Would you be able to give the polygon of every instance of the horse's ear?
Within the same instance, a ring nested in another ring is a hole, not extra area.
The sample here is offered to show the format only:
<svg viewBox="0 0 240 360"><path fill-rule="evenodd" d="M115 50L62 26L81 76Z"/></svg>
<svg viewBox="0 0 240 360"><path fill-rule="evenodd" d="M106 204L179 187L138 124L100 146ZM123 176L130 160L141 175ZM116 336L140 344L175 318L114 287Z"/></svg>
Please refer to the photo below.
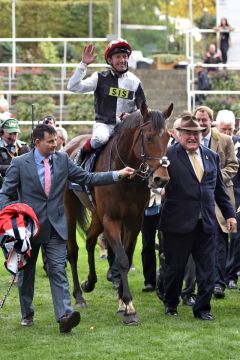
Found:
<svg viewBox="0 0 240 360"><path fill-rule="evenodd" d="M164 118L167 119L171 116L173 109L173 103L171 103L169 107L164 111L163 112Z"/></svg>
<svg viewBox="0 0 240 360"><path fill-rule="evenodd" d="M145 101L141 103L140 110L142 116L144 120L147 119L148 116L150 111L148 107L146 102Z"/></svg>

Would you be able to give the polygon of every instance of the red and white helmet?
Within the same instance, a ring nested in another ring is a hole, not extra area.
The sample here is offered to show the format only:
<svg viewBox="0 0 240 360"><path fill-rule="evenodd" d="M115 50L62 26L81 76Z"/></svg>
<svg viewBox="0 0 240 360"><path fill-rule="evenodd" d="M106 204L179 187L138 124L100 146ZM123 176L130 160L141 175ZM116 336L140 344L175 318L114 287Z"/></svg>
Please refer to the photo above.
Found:
<svg viewBox="0 0 240 360"><path fill-rule="evenodd" d="M105 60L108 64L108 58L117 53L125 53L129 56L131 55L132 51L132 49L130 45L126 40L122 39L118 39L116 40L112 40L107 46L104 53Z"/></svg>

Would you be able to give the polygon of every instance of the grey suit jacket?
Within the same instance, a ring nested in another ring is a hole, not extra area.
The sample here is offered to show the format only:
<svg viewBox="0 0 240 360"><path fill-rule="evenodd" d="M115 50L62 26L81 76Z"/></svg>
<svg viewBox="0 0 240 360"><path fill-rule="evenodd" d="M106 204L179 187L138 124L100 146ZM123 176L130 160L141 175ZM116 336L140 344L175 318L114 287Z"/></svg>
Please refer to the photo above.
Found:
<svg viewBox="0 0 240 360"><path fill-rule="evenodd" d="M236 208L235 204L235 200L233 187L233 183L232 179L237 173L239 165L238 160L236 156L233 142L231 137L227 135L220 133L215 129L211 129L211 144L210 148L214 151L219 154L220 160L220 166L223 179L225 185L233 207ZM218 223L221 228L223 232L228 233L228 230L226 226L226 222L218 206L216 204L216 215Z"/></svg>
<svg viewBox="0 0 240 360"><path fill-rule="evenodd" d="M0 195L0 207L2 208L8 204L11 196L17 191L20 202L27 204L34 210L40 222L40 232L38 236L34 241L43 242L49 240L51 225L63 239L68 240L67 224L64 208L64 190L68 180L82 185L89 184L93 186L100 185L105 185L114 183L113 172L90 173L75 165L65 152L56 152L53 156L53 173L51 179L51 188L48 198L46 195L40 181L34 159L34 155L33 151L18 157L14 158L7 172Z"/></svg>

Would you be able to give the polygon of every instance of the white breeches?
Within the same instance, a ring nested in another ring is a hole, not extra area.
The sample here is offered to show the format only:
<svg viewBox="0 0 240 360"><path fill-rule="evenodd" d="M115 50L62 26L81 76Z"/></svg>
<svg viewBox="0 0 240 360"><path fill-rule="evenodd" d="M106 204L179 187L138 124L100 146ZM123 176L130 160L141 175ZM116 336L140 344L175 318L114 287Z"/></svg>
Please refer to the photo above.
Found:
<svg viewBox="0 0 240 360"><path fill-rule="evenodd" d="M109 139L114 130L115 126L116 125L108 125L103 123L95 122L93 126L93 128L91 140L91 147L95 149L103 145L108 142Z"/></svg>

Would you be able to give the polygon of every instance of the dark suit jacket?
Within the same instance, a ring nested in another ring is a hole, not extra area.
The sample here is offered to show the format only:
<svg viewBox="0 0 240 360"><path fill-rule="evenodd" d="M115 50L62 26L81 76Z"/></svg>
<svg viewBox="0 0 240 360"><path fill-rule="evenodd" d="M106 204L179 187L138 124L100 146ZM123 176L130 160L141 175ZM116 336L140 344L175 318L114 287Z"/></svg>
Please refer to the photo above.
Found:
<svg viewBox="0 0 240 360"><path fill-rule="evenodd" d="M204 168L204 174L201 183L199 183L196 176L188 156L184 148L178 143L168 148L167 156L171 163L168 169L170 177L170 181L166 186L165 197L160 220L160 229L165 232L186 233L191 232L195 227L199 219L199 214L201 213L205 233L214 234L216 225L215 210L215 200L221 210L225 219L235 217L235 213L230 202L229 196L227 195L225 186L222 179L219 162L219 155L205 147L200 147Z"/></svg>
<svg viewBox="0 0 240 360"><path fill-rule="evenodd" d="M234 192L236 203L236 205L237 209L240 205L240 167L239 165L238 171L234 178L233 179ZM240 162L240 137L235 135L232 137L234 144L235 152L238 159L239 164Z"/></svg>
<svg viewBox="0 0 240 360"><path fill-rule="evenodd" d="M25 203L32 207L36 214L40 222L40 232L38 236L34 241L44 242L48 240L50 235L51 224L63 239L68 239L67 225L64 208L64 191L68 180L82 185L86 184L97 185L104 185L114 183L112 172L96 173L90 173L75 165L65 152L56 152L53 156L53 173L51 179L51 188L48 198L46 195L40 181L35 163L33 151L13 159L11 165L8 170L5 177L2 189L0 193L0 207L7 205L11 196L14 192L18 191L19 202Z"/></svg>

